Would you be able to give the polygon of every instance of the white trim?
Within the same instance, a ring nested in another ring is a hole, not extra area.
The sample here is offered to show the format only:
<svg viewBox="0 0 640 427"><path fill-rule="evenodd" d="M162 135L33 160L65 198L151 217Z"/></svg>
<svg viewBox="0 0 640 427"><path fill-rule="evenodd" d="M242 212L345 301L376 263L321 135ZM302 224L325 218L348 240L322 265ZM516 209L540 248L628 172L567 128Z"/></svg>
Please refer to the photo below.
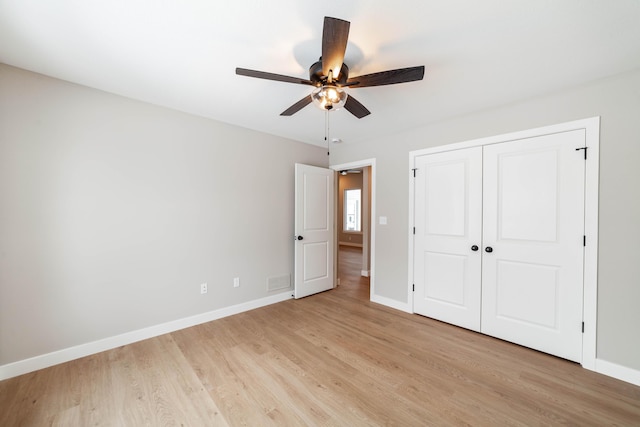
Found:
<svg viewBox="0 0 640 427"><path fill-rule="evenodd" d="M278 294L247 302L219 309L193 316L141 329L115 336L34 357L0 366L0 381L76 359L116 348L122 346L176 331L265 306L281 302L292 298L291 290Z"/></svg>
<svg viewBox="0 0 640 427"><path fill-rule="evenodd" d="M585 226L586 244L584 254L584 269L583 320L585 324L583 338L582 366L587 369L596 370L597 343L598 260L599 233L598 229L599 201L599 150L600 128L600 116L582 121L586 134L587 158L585 172Z"/></svg>
<svg viewBox="0 0 640 427"><path fill-rule="evenodd" d="M409 203L408 240L408 260L407 304L410 308L409 312L414 314L414 256L414 241L413 228L415 225L415 180L414 176L415 160L418 155L413 154L417 152L412 150L409 154L409 172L408 176L409 184Z"/></svg>
<svg viewBox="0 0 640 427"><path fill-rule="evenodd" d="M596 359L594 363L596 372L639 386L640 386L640 371L636 370L610 362L600 359Z"/></svg>
<svg viewBox="0 0 640 427"><path fill-rule="evenodd" d="M330 168L337 171L347 169L357 168L371 166L371 198L370 202L371 206L370 219L370 234L371 240L369 249L370 253L370 300L374 302L375 290L375 253L376 221L375 223L376 213L376 159L373 158L346 163L335 165L331 165Z"/></svg>
<svg viewBox="0 0 640 427"><path fill-rule="evenodd" d="M410 157L415 157L423 155L456 150L472 147L487 145L540 136L548 135L581 129L594 130L599 130L599 126L600 116L557 124L504 134L480 138L456 143L448 144L422 149L412 151L409 153Z"/></svg>
<svg viewBox="0 0 640 427"><path fill-rule="evenodd" d="M408 313L413 314L412 306L407 303L403 303L396 300L381 296L377 295L372 295L371 300L372 302L376 303L398 310Z"/></svg>
<svg viewBox="0 0 640 427"><path fill-rule="evenodd" d="M585 130L588 152L585 173L585 232L587 244L584 253L584 275L583 318L585 325L582 347L582 367L591 370L596 370L597 328L597 279L598 257L598 217L599 195L599 142L600 116L516 132L412 151L409 154L409 222L408 299L409 307L413 308L413 260L414 256L412 228L415 222L414 203L414 181L411 169L415 167L415 161L417 157L424 155L487 145L581 129Z"/></svg>
<svg viewBox="0 0 640 427"><path fill-rule="evenodd" d="M361 270L361 276L364 277L369 277L370 274L369 270Z"/></svg>

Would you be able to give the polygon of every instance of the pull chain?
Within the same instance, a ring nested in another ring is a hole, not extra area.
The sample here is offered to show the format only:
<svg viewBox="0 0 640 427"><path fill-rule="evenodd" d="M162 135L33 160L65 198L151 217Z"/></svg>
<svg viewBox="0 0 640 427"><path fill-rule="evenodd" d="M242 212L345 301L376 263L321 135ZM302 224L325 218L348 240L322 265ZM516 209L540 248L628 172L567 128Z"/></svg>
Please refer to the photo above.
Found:
<svg viewBox="0 0 640 427"><path fill-rule="evenodd" d="M329 157L330 153L330 132L329 113L329 109L325 110L325 139L327 146L327 154Z"/></svg>

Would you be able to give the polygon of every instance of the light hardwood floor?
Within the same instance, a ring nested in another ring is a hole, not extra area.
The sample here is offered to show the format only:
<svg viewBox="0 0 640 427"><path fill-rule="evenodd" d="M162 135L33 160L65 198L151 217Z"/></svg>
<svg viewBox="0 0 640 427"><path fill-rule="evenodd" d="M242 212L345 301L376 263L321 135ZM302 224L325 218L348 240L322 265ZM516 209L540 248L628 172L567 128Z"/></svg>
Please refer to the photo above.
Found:
<svg viewBox="0 0 640 427"><path fill-rule="evenodd" d="M196 426L333 425L340 426L383 425L414 426L431 425L519 425L640 426L640 387L590 372L573 363L423 317L404 313L369 302L368 279L359 277L359 250L342 248L340 288L300 300L291 300L123 347L0 382L0 426Z"/></svg>

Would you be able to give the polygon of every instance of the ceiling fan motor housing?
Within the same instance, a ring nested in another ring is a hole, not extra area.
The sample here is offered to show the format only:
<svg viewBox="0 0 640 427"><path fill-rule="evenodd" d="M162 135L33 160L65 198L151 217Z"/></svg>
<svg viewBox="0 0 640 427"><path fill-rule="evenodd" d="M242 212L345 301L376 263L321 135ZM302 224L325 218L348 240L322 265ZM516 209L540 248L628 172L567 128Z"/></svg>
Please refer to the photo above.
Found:
<svg viewBox="0 0 640 427"><path fill-rule="evenodd" d="M314 63L309 69L309 80L314 83L318 87L328 83L328 76L324 76L322 70L322 57L320 60ZM340 86L345 85L348 79L349 69L347 65L343 63L339 73L336 79L336 75L334 72L333 79L333 84Z"/></svg>

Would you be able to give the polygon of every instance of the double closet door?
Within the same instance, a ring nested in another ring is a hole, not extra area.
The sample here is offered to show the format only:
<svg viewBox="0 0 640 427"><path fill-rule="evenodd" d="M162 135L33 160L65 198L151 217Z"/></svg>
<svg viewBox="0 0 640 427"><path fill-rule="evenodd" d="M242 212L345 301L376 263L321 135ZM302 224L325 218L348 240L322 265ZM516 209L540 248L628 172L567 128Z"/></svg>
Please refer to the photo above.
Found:
<svg viewBox="0 0 640 427"><path fill-rule="evenodd" d="M585 146L585 131L582 129L416 157L414 265L414 312L574 361L580 361L582 349L585 161L583 151L575 149Z"/></svg>

